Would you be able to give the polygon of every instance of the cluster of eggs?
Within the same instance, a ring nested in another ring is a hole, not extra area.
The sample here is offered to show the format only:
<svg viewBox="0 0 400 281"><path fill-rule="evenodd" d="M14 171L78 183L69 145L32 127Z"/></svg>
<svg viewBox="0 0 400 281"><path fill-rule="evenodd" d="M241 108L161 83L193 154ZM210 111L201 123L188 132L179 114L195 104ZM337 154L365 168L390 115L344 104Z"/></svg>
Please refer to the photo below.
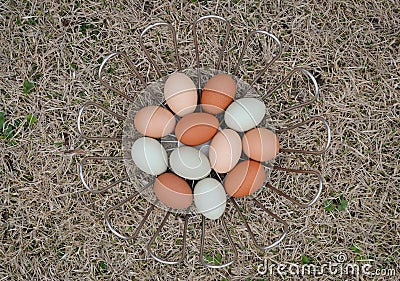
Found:
<svg viewBox="0 0 400 281"><path fill-rule="evenodd" d="M198 212L211 219L218 219L223 213L226 206L226 194L235 197L242 197L250 195L260 189L266 178L265 170L261 163L275 158L279 150L279 140L275 133L265 128L258 128L266 113L265 104L258 99L251 97L240 98L235 100L236 90L236 83L230 75L224 74L218 74L209 79L203 88L199 97L194 82L186 74L178 72L169 76L164 85L164 97L168 108L160 106L148 106L139 110L134 117L134 125L137 131L143 135L133 143L131 151L132 158L138 168L144 172L157 177L152 188L157 198L168 207L175 209L185 209L194 204ZM165 149L159 140L173 132L179 144L169 155L169 160ZM225 174L223 182L209 176L212 170L220 174ZM224 130L220 128L220 122L216 116L223 113ZM205 143L208 148L208 154L201 151ZM195 183L193 190L188 182Z"/></svg>

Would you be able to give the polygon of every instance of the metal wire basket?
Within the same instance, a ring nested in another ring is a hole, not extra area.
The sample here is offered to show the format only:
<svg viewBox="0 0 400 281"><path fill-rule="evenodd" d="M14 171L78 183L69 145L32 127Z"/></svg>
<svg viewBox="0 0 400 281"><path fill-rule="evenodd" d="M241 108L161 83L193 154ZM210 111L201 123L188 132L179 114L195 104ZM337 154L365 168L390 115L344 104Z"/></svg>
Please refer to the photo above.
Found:
<svg viewBox="0 0 400 281"><path fill-rule="evenodd" d="M190 208L184 213L170 209L157 200L151 188L155 178L138 173L131 158L130 148L136 137L132 129L133 117L140 107L149 104L163 104L162 88L166 78L144 44L144 35L151 30L162 26L167 28L171 31L176 60L177 70L185 73L191 77L200 91L205 83L213 74L224 72L220 70L223 55L225 51L231 28L229 21L219 16L209 15L197 19L192 26L196 65L194 68L182 70L175 29L171 24L164 22L156 23L147 27L141 34L139 40L140 45L149 62L158 76L158 80L148 84L146 82L127 54L123 52L116 52L109 55L101 64L98 75L101 84L108 89L127 100L132 106L127 116L119 114L100 104L90 101L84 104L79 111L77 124L79 133L83 139L98 141L122 141L123 156L91 156L83 158L79 166L79 175L84 186L93 194L103 193L121 183L125 181L130 181L136 190L129 197L110 207L104 214L105 222L110 231L118 237L125 240L131 240L137 238L146 221L155 209L165 210L165 215L147 244L147 249L150 255L157 261L168 264L178 264L185 259L187 248L186 241L189 219L194 216L201 216L202 222L199 255L200 262L205 266L211 268L221 268L230 265L238 259L238 253L227 226L225 215L219 218L225 234L233 253L232 258L225 262L213 263L204 258L205 232L205 217L198 214L194 208ZM295 68L268 92L259 93L253 86L282 55L282 46L279 40L273 35L263 30L254 30L247 35L234 70L230 75L236 79L239 96L255 96L264 101L268 107L267 99L296 73L303 75L313 86L310 97L277 113L267 115L263 121L262 126L271 128L281 137L285 133L314 122L321 122L326 134L326 140L320 150L312 150L281 148L279 152L281 157L288 153L320 155L325 153L329 148L331 139L330 128L326 120L320 116L315 116L303 121L281 128L275 128L267 122L274 119L278 114L286 114L291 111L317 102L319 95L317 81L309 71L303 68ZM278 51L258 74L253 81L249 83L237 75L251 37L259 34L268 38L275 44ZM199 23L207 20L222 21L225 26L225 37L222 44L215 69L206 69L200 67L197 27ZM123 58L142 85L141 97L147 96L146 103L138 102L138 97L132 97L104 81L103 76L106 65L118 55ZM82 113L89 107L94 107L107 113L124 123L123 137L88 136L82 129ZM180 247L181 252L176 259L169 259L158 256L152 248L154 242L173 213L182 216L184 225ZM104 161L102 160L124 161L127 175L101 189L96 189L89 185L85 175L85 167L88 161ZM132 235L124 234L113 225L110 214L129 202L135 202L140 195L151 203ZM259 208L282 225L282 232L276 240L267 245L258 242L237 200L231 197L227 200L238 213L241 220L254 244L258 249L267 250L276 246L284 239L288 232L288 223L279 216L264 206L258 199L258 195L262 190L246 199L253 202ZM282 167L276 165L272 162L263 164L268 177L273 170L289 173L306 175L317 178L318 188L313 198L307 202L303 202L285 193L271 184L268 180L264 183L264 187L269 189L293 203L303 208L309 207L317 201L322 191L323 181L319 172L314 170L305 170ZM170 146L174 147L176 140L169 141L165 139L161 141L166 147ZM216 173L214 177L220 177Z"/></svg>

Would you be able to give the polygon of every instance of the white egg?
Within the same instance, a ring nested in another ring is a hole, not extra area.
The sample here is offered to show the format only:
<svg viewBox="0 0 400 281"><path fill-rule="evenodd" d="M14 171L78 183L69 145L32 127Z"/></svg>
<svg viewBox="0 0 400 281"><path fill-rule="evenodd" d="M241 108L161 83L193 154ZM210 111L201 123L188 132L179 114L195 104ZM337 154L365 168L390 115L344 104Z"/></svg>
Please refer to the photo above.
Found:
<svg viewBox="0 0 400 281"><path fill-rule="evenodd" d="M255 127L262 121L264 117L266 112L266 108L264 103L260 100L256 98L241 98L232 103L226 110L224 117L226 125L232 129L237 131L242 132L249 130Z"/></svg>
<svg viewBox="0 0 400 281"><path fill-rule="evenodd" d="M132 158L138 168L144 172L153 175L157 175L161 174L167 170L168 164L168 157L166 152L162 145L156 140L152 138L146 137L142 137L137 139L132 146L131 153Z"/></svg>
<svg viewBox="0 0 400 281"><path fill-rule="evenodd" d="M226 206L226 194L224 188L221 183L217 180L213 178L206 178L201 180L196 184L193 192L194 194L194 202L196 207L198 211L206 217L210 219L217 219L222 216L225 210Z"/></svg>
<svg viewBox="0 0 400 281"><path fill-rule="evenodd" d="M183 146L178 148L174 149L170 156L169 160L171 168L175 173L181 177L192 180L196 180L201 179L209 175L211 171L210 163L207 157L200 151L192 147L187 146Z"/></svg>

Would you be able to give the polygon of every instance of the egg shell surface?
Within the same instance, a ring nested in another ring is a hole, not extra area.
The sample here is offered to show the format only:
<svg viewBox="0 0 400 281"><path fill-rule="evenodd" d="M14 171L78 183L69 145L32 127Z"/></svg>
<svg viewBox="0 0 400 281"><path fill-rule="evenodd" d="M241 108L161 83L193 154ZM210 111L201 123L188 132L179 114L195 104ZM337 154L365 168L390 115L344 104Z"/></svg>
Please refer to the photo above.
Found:
<svg viewBox="0 0 400 281"><path fill-rule="evenodd" d="M169 207L176 209L184 209L188 207L192 204L193 200L193 196L192 191L189 185L185 180L178 176L172 173L167 172L159 175L155 181L153 186L156 197L162 202Z"/></svg>
<svg viewBox="0 0 400 281"><path fill-rule="evenodd" d="M225 178L224 185L226 193L234 197L243 197L252 194L260 189L264 182L266 178L266 174L263 167L259 162L251 160L246 160L241 162L232 169Z"/></svg>
<svg viewBox="0 0 400 281"><path fill-rule="evenodd" d="M158 175L164 173L167 169L168 157L166 152L163 146L156 140L152 138L146 137L141 137L134 142L132 146L131 153L132 159L138 168L144 172L153 175Z"/></svg>
<svg viewBox="0 0 400 281"><path fill-rule="evenodd" d="M207 82L203 88L201 98L201 102L203 111L212 114L216 114L220 113L227 108L232 101L235 96L236 92L236 83L233 78L229 75L225 74L218 74L210 78Z"/></svg>
<svg viewBox="0 0 400 281"><path fill-rule="evenodd" d="M235 101L229 105L225 112L224 118L227 126L232 129L239 132L243 132L251 129L257 126L262 121L264 117L266 112L266 108L264 103L260 100L256 98L242 98Z"/></svg>
<svg viewBox="0 0 400 281"><path fill-rule="evenodd" d="M238 133L230 129L225 129L218 132L214 137L211 142L209 150L209 157L211 166L216 172L221 173L226 173L230 171L238 162L240 158L242 151L242 144L241 139Z"/></svg>
<svg viewBox="0 0 400 281"><path fill-rule="evenodd" d="M174 113L181 117L187 114L194 112L196 108L198 99L197 89L194 83L189 76L183 73L177 72L170 75L166 81L164 87L164 96L168 106Z"/></svg>
<svg viewBox="0 0 400 281"><path fill-rule="evenodd" d="M168 110L159 106L149 106L141 109L137 112L134 118L134 125L137 131L141 133L142 135L155 138L160 138L165 136L173 132L176 124L175 116Z"/></svg>
<svg viewBox="0 0 400 281"><path fill-rule="evenodd" d="M187 146L183 146L174 149L171 154L169 160L170 166L174 173L183 178L193 180L198 180L204 178L210 174L211 170L210 163L206 155L202 152L192 147Z"/></svg>
<svg viewBox="0 0 400 281"><path fill-rule="evenodd" d="M214 220L222 216L225 210L226 206L226 194L224 189L221 183L217 180L213 178L205 178L198 182L197 183L194 188L194 203L198 212L202 214L207 218Z"/></svg>
<svg viewBox="0 0 400 281"><path fill-rule="evenodd" d="M245 133L242 139L243 151L248 157L254 160L262 162L267 161L274 159L279 152L280 145L279 140L276 134L270 130L263 128L255 128Z"/></svg>
<svg viewBox="0 0 400 281"><path fill-rule="evenodd" d="M219 126L219 122L217 118L210 114L202 112L195 112L184 116L177 124L175 130L175 134L178 140L185 145L196 146L206 142L212 138L217 132Z"/></svg>

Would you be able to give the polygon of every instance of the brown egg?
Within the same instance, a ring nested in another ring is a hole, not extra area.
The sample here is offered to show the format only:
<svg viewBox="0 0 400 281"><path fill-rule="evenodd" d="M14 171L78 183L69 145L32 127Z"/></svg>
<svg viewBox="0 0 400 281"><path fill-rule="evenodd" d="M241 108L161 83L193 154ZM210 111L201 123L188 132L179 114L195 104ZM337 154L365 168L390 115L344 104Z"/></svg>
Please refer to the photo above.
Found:
<svg viewBox="0 0 400 281"><path fill-rule="evenodd" d="M192 204L193 198L193 194L191 189L188 183L183 179L176 175L172 173L167 172L162 174L158 176L154 183L154 192L157 198L166 205L174 209L184 209L188 207Z"/></svg>
<svg viewBox="0 0 400 281"><path fill-rule="evenodd" d="M211 114L200 112L186 114L177 124L175 130L175 134L178 140L182 143L186 145L194 146L199 145L206 142L212 138L217 132L219 126L219 122L217 118Z"/></svg>
<svg viewBox="0 0 400 281"><path fill-rule="evenodd" d="M242 143L243 151L248 157L254 160L262 162L267 161L274 159L279 152L280 145L279 144L279 140L276 134L270 130L263 128L255 128L247 132L246 132L242 139Z"/></svg>
<svg viewBox="0 0 400 281"><path fill-rule="evenodd" d="M212 114L217 114L225 110L232 101L235 96L236 92L236 83L230 75L224 74L218 74L209 79L205 85L202 92L201 101L203 111Z"/></svg>
<svg viewBox="0 0 400 281"><path fill-rule="evenodd" d="M160 138L165 136L173 132L176 122L174 116L171 112L166 109L159 106L149 106L141 109L137 112L134 118L134 125L137 131L146 136L156 138Z"/></svg>
<svg viewBox="0 0 400 281"><path fill-rule="evenodd" d="M266 174L262 165L258 162L251 160L246 160L241 162L231 170L225 178L224 182L224 186L227 193L228 194L234 197L242 197L247 196L259 190L263 184L266 178Z"/></svg>

